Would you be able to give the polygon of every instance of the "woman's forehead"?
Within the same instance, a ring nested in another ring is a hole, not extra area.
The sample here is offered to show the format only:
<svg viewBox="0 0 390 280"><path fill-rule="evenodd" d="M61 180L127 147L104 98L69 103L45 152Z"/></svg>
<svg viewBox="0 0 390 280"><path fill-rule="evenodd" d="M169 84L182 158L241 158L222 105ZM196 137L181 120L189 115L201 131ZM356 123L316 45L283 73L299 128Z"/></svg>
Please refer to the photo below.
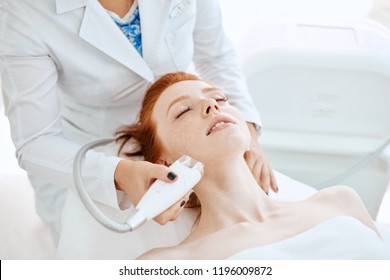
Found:
<svg viewBox="0 0 390 280"><path fill-rule="evenodd" d="M186 81L182 81L174 84L170 86L163 91L162 95L166 95L168 97L172 96L174 98L178 96L178 95L202 93L202 90L206 88L212 88L212 86L206 82L197 80L188 80Z"/></svg>

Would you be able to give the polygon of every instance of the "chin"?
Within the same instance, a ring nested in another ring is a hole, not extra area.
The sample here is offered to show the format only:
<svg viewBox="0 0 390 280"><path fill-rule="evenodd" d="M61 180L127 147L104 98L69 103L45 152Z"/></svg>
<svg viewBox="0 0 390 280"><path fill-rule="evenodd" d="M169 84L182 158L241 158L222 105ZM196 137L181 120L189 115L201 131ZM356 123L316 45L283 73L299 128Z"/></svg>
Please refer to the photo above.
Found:
<svg viewBox="0 0 390 280"><path fill-rule="evenodd" d="M239 150L243 149L245 150L249 147L251 142L251 138L249 130L244 130L243 129L239 130L225 131L229 133L221 133L220 137L218 137L219 145L217 145L222 147L220 148L223 148L231 150Z"/></svg>
<svg viewBox="0 0 390 280"><path fill-rule="evenodd" d="M241 137L234 135L229 135L231 136L225 137L223 141L216 143L211 143L200 152L202 153L196 153L192 152L194 158L204 163L209 162L213 162L232 157L237 156L243 157L242 156L248 148L250 144L250 141L247 141Z"/></svg>

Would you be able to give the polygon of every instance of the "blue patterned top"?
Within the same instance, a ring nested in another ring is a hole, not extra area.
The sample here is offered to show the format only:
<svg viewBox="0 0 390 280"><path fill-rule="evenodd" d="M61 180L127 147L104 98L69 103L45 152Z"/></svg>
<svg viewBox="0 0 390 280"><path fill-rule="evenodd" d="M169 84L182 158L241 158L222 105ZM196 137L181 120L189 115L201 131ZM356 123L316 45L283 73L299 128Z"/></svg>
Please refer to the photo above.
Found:
<svg viewBox="0 0 390 280"><path fill-rule="evenodd" d="M122 31L124 34L133 45L137 51L142 57L142 43L141 28L139 10L137 5L130 17L124 21L123 21L116 17L112 16L111 16L115 22Z"/></svg>

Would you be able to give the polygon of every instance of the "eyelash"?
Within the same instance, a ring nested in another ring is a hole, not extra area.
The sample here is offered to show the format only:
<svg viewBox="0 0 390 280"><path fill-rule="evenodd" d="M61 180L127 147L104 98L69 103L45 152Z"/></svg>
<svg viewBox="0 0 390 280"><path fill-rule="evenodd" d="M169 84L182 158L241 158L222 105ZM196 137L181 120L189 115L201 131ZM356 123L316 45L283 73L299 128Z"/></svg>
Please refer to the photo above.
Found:
<svg viewBox="0 0 390 280"><path fill-rule="evenodd" d="M188 106L187 108L179 113L175 118L176 119L180 118L182 115L191 110L190 106L189 108Z"/></svg>
<svg viewBox="0 0 390 280"><path fill-rule="evenodd" d="M189 111L193 109L189 107L187 107L187 108L179 113L175 118L176 119L180 118L183 115ZM227 102L228 100L228 98L226 97L222 97L218 98L216 98L214 99L218 102Z"/></svg>
<svg viewBox="0 0 390 280"><path fill-rule="evenodd" d="M214 99L218 102L227 102L228 100L228 98L226 97L221 97L216 99Z"/></svg>

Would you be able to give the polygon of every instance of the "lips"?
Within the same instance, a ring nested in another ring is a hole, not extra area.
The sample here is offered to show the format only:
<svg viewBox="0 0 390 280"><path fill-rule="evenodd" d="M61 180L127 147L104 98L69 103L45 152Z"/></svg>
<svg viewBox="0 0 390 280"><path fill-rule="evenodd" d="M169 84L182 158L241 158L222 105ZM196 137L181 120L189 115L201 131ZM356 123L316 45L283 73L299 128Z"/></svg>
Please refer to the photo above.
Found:
<svg viewBox="0 0 390 280"><path fill-rule="evenodd" d="M218 116L213 118L209 126L208 127L206 135L208 136L209 135L215 130L219 128L219 127L223 127L225 124L230 123L235 124L236 122L230 118L228 117L222 116Z"/></svg>

